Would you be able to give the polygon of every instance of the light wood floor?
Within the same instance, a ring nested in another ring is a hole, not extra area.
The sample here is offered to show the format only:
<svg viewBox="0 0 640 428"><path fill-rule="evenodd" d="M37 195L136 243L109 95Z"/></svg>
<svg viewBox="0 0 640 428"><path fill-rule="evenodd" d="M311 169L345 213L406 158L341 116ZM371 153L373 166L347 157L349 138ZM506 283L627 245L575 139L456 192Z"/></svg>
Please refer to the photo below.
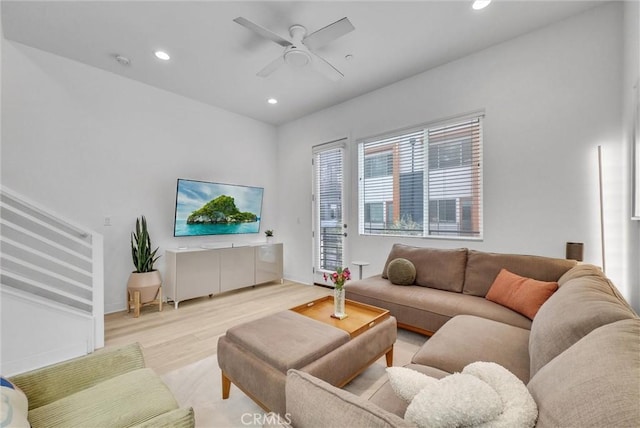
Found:
<svg viewBox="0 0 640 428"><path fill-rule="evenodd" d="M164 304L162 313L153 305L143 307L139 318L134 318L133 313L121 312L105 315L105 347L112 347L138 341L143 347L146 365L161 375L203 359L216 353L218 338L232 326L252 320L331 294L331 290L323 287L307 285L287 281L283 284L274 283L248 288L211 297L205 297L181 302L177 311L172 305Z"/></svg>

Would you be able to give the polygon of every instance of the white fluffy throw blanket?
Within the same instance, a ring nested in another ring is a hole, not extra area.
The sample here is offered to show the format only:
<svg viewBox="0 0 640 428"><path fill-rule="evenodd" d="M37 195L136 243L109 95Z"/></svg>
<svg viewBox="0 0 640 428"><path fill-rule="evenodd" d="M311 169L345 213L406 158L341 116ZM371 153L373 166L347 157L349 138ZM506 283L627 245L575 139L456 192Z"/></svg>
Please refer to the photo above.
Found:
<svg viewBox="0 0 640 428"><path fill-rule="evenodd" d="M465 367L461 373L456 373L438 380L411 369L400 367L391 367L387 369L391 385L397 395L404 400L410 403L405 414L405 419L414 423L421 428L454 427L509 428L515 427L529 428L534 426L538 415L537 405L523 382L505 368L497 364L488 362L475 362Z"/></svg>

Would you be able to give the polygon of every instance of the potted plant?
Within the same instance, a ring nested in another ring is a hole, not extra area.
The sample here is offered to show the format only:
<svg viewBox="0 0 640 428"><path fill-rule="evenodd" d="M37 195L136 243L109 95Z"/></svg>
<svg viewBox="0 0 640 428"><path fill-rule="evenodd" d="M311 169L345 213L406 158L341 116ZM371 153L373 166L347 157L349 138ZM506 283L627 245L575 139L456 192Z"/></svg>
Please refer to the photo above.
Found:
<svg viewBox="0 0 640 428"><path fill-rule="evenodd" d="M146 218L142 216L136 219L136 227L135 231L131 233L131 245L132 257L135 270L130 275L127 285L128 292L133 296L135 291L140 291L140 303L147 303L155 300L161 285L162 281L159 271L154 269L154 263L161 256L156 256L158 249L151 250L151 240L148 232Z"/></svg>
<svg viewBox="0 0 640 428"><path fill-rule="evenodd" d="M270 242L272 239L274 235L274 231L269 229L265 231L265 235L266 235L267 242Z"/></svg>

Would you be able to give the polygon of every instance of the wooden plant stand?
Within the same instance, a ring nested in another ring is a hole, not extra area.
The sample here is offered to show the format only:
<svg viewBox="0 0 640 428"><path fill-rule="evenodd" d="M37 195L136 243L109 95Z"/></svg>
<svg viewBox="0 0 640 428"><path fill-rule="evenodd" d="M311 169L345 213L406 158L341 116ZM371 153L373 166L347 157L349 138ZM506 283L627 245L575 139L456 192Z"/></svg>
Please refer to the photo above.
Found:
<svg viewBox="0 0 640 428"><path fill-rule="evenodd" d="M140 310L142 306L149 305L158 305L160 313L162 310L162 287L160 287L156 296L156 299L152 301L144 303L140 302L140 291L132 291L129 289L127 289L127 312L130 314L132 306L134 310L134 318L138 318L140 314Z"/></svg>

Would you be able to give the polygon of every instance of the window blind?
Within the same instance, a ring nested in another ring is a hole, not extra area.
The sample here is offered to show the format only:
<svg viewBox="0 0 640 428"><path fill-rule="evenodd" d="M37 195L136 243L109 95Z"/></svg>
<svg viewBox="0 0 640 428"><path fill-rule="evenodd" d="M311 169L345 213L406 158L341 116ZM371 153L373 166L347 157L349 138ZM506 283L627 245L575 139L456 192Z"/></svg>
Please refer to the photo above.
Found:
<svg viewBox="0 0 640 428"><path fill-rule="evenodd" d="M474 119L426 129L429 165L427 179L429 226L428 235L475 237L481 237L482 211L481 184L481 118Z"/></svg>
<svg viewBox="0 0 640 428"><path fill-rule="evenodd" d="M334 271L343 264L342 256L343 252L343 216L342 209L343 175L343 148L339 147L314 152L314 179L315 183L314 196L316 219L316 257L316 266L323 270Z"/></svg>
<svg viewBox="0 0 640 428"><path fill-rule="evenodd" d="M482 184L481 153L482 139L481 116L455 120L434 126L426 126L377 139L361 141L358 146L359 170L359 226L361 234L373 235L477 237L482 236Z"/></svg>

